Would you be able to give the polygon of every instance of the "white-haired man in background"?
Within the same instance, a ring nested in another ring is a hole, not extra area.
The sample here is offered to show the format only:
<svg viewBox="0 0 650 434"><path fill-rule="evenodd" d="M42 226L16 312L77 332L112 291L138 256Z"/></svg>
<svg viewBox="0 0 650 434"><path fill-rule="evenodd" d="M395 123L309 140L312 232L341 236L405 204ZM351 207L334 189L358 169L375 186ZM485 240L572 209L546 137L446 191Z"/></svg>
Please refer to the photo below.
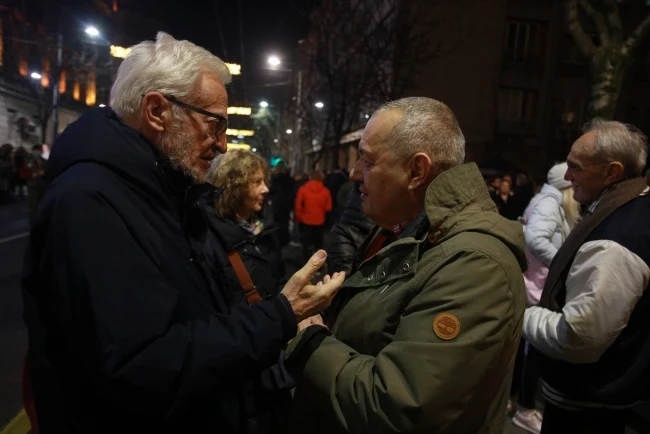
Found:
<svg viewBox="0 0 650 434"><path fill-rule="evenodd" d="M650 398L650 295L648 291L650 276L650 198L645 180L641 176L647 154L647 137L635 127L614 121L596 120L586 126L584 133L573 145L567 159L568 168L564 177L574 185L574 198L587 209L582 220L570 234L553 259L539 305L527 309L524 316L523 333L526 340L543 354L540 369L546 403L541 432L545 434L621 434L626 431L622 410Z"/></svg>
<svg viewBox="0 0 650 434"><path fill-rule="evenodd" d="M326 258L321 250L287 284L279 296L253 304L230 306L222 290L224 284L205 258L209 236L200 199L215 194L215 188L204 182L213 157L226 151L228 69L222 61L196 45L159 32L157 39L136 45L120 67L111 92L110 108L89 110L63 133L53 148L46 176L50 184L36 216L25 261L23 295L29 339L28 373L32 381L37 422L41 433L192 432L269 433L262 397L250 393L260 372L278 361L283 346L296 334L297 322L326 307L343 280L341 275L318 287L307 283Z"/></svg>

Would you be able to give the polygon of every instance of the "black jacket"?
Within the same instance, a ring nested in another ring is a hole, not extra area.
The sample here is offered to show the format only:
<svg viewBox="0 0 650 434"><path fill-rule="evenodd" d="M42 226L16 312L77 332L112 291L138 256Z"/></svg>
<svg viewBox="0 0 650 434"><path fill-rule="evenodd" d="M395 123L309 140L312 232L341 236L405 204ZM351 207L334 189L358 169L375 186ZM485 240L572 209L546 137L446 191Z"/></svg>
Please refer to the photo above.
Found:
<svg viewBox="0 0 650 434"><path fill-rule="evenodd" d="M237 250L250 276L262 298L269 299L281 291L282 287L286 282L285 275L285 270L278 238L278 228L273 218L271 210L267 203L262 214L264 221L264 230L255 237L243 228L237 221L220 216L215 213L209 213L209 226L227 251ZM233 268L226 257L220 258L215 257L213 263L218 264L222 270L232 304L245 302L245 297ZM212 203L206 206L213 207Z"/></svg>
<svg viewBox="0 0 650 434"><path fill-rule="evenodd" d="M23 284L24 316L28 330L30 353L29 363L41 433L92 433L154 432L158 433L197 432L240 433L250 423L241 386L277 361L282 349L296 331L295 317L286 299L281 295L251 306L230 306L204 253L211 240L200 198L213 196L215 189L207 184L195 186L135 130L121 123L109 108L88 111L62 134L53 147L46 176L51 182L37 213L26 254Z"/></svg>
<svg viewBox="0 0 650 434"><path fill-rule="evenodd" d="M349 277L357 257L358 250L363 242L375 225L370 219L361 212L361 200L358 188L354 188L350 194L348 202L339 222L333 227L327 239L326 250L328 254L327 260L328 266L329 273L344 271Z"/></svg>

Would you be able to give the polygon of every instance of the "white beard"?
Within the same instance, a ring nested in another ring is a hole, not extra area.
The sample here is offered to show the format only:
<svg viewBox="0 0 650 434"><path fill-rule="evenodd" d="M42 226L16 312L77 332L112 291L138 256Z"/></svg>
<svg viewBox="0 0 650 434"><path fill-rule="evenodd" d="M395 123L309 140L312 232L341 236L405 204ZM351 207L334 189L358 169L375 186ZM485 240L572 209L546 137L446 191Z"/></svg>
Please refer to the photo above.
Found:
<svg viewBox="0 0 650 434"><path fill-rule="evenodd" d="M195 141L188 132L187 128L181 120L175 120L169 130L165 132L161 138L160 143L161 150L170 160L173 166L182 171L189 176L198 184L206 181L206 176L204 172L192 164L192 150L195 145Z"/></svg>

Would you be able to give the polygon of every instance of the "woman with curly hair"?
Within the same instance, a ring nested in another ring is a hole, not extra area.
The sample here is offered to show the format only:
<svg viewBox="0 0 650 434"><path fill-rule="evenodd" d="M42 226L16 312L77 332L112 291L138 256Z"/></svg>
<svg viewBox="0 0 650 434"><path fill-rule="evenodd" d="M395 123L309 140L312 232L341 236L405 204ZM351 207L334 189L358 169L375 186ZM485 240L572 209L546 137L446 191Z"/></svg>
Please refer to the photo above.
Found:
<svg viewBox="0 0 650 434"><path fill-rule="evenodd" d="M269 190L267 186L269 171L268 162L261 157L249 151L239 149L231 151L220 157L210 175L210 182L224 191L218 195L215 204L217 218L210 222L228 252L237 252L261 298L269 298L281 290L284 278L284 270L278 238L278 228L273 219L267 197ZM241 283L241 276L237 276L230 262L225 271L227 280ZM232 296L237 299L244 295L240 287L236 293Z"/></svg>
<svg viewBox="0 0 650 434"><path fill-rule="evenodd" d="M226 299L231 307L244 303L253 304L262 299L268 299L280 292L285 281L279 239L279 228L275 225L267 198L269 190L267 186L269 170L267 161L252 152L241 150L232 150L218 158L209 176L209 182L222 190L212 205L216 211L207 213L211 231L221 243L228 256L208 258L215 266L216 276L223 284ZM295 385L282 366L280 357L279 363L262 372L261 376L248 385L247 395L253 397L255 402L251 407L265 413L255 415L256 426L247 430L252 433L271 433L284 431L291 398L290 389ZM206 252L217 252L221 249L206 249ZM263 420L263 426L258 423Z"/></svg>

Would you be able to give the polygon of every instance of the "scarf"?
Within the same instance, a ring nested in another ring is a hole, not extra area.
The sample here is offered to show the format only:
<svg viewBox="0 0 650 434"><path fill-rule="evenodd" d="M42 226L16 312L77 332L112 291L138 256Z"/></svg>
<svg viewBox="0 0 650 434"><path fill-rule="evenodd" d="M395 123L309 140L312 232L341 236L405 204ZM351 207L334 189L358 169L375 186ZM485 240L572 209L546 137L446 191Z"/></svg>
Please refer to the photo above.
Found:
<svg viewBox="0 0 650 434"><path fill-rule="evenodd" d="M560 311L565 304L566 294L565 282L577 252L586 241L590 235L602 222L619 208L639 196L648 186L642 177L637 177L616 184L604 192L595 206L590 207L590 211L586 214L567 238L553 259L549 271L540 302L540 306L555 311Z"/></svg>

